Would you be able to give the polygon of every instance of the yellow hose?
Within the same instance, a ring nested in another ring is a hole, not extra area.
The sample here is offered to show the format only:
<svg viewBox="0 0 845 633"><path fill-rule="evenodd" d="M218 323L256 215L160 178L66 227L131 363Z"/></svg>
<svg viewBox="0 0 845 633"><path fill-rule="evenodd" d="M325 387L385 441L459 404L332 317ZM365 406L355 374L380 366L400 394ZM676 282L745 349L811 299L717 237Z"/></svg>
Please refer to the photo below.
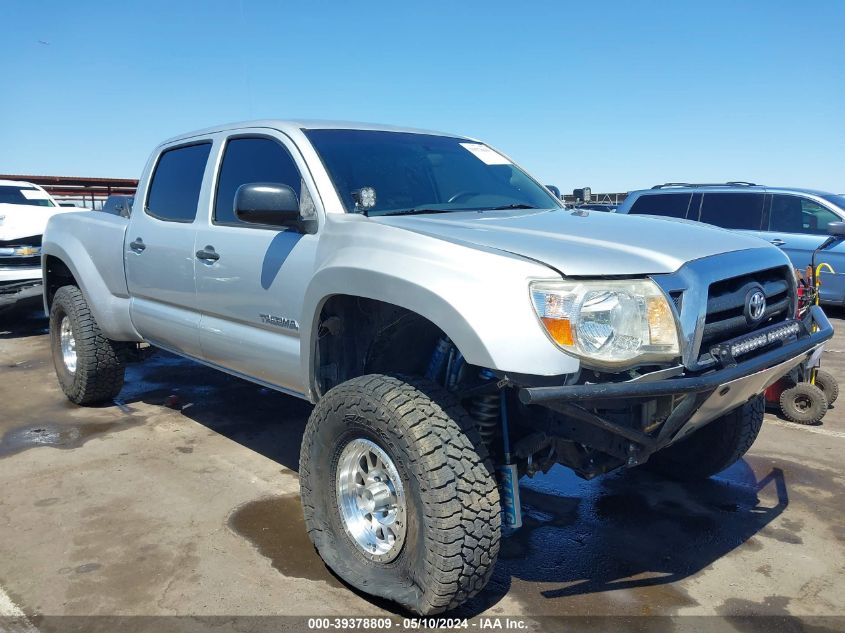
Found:
<svg viewBox="0 0 845 633"><path fill-rule="evenodd" d="M820 274L823 269L827 269L830 273L835 274L835 271L831 265L825 262L822 262L816 266L814 273L815 283L815 304L819 305L821 281ZM814 366L810 372L810 384L815 384L816 374L816 369ZM814 331L816 327L814 323L813 327Z"/></svg>
<svg viewBox="0 0 845 633"><path fill-rule="evenodd" d="M830 273L835 274L835 271L831 265L825 262L821 262L823 263L818 264L815 271L814 277L816 281L816 289L815 304L819 305L819 292L821 285L820 271L825 267Z"/></svg>

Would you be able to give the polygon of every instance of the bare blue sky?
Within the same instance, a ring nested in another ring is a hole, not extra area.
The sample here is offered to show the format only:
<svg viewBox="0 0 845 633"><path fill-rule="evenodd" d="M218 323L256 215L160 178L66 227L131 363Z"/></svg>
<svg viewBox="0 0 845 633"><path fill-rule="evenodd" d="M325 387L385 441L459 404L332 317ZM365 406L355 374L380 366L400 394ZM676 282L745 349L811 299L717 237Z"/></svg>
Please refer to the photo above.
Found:
<svg viewBox="0 0 845 633"><path fill-rule="evenodd" d="M0 172L126 177L137 177L152 146L168 136L218 123L262 117L325 118L382 122L442 130L478 137L510 154L539 178L567 190L586 185L598 190L623 191L672 180L717 181L740 179L772 184L816 187L839 192L845 190L845 6L844 0L731 2L466 2L430 0L419 2L160 1L124 2L5 0L2 11L3 35L0 41Z"/></svg>

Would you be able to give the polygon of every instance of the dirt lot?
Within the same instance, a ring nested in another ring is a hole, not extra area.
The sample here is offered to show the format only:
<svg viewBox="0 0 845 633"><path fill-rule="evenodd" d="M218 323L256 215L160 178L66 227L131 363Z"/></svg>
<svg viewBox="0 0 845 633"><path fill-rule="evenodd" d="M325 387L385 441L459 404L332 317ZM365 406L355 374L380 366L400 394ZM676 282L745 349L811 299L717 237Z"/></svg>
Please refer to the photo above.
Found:
<svg viewBox="0 0 845 633"><path fill-rule="evenodd" d="M18 311L0 317L0 616L28 615L28 620L6 620L6 627L58 629L75 620L45 616L221 616L237 630L246 630L231 616L300 615L351 616L393 614L391 607L352 592L326 570L305 536L298 497L297 460L300 440L310 405L165 354L130 367L121 400L112 406L83 409L69 404L57 387L49 354L46 321L36 310ZM523 483L526 527L505 540L499 564L487 590L460 613L480 623L478 616L602 615L845 616L845 405L830 410L821 427L798 427L769 414L762 433L746 459L710 481L695 485L668 483L636 470L585 482L560 469ZM845 384L845 334L830 343L822 361ZM753 631L754 621L719 618L720 626ZM839 631L845 620L831 618L818 626Z"/></svg>

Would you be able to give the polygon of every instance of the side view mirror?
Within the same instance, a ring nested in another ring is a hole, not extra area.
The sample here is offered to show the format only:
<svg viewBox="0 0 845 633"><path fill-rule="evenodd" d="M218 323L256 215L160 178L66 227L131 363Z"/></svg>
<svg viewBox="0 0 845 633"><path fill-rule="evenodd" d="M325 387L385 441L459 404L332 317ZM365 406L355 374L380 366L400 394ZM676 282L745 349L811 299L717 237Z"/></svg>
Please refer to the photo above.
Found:
<svg viewBox="0 0 845 633"><path fill-rule="evenodd" d="M828 224L827 230L829 235L837 237L845 237L845 222L832 222Z"/></svg>
<svg viewBox="0 0 845 633"><path fill-rule="evenodd" d="M294 226L301 228L304 222L300 216L299 201L293 189L287 185L275 183L248 183L240 186L235 193L234 206L234 211L237 218L246 223L285 227Z"/></svg>

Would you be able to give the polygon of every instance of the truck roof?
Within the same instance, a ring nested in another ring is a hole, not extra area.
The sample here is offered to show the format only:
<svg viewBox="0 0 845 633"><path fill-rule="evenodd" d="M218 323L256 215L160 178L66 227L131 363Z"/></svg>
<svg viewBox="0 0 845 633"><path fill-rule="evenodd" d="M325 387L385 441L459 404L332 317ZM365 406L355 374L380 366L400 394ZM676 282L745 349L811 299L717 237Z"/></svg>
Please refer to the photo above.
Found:
<svg viewBox="0 0 845 633"><path fill-rule="evenodd" d="M256 120L228 123L181 134L166 140L162 145L202 135L244 128L266 128L275 129L285 133L301 130L330 129L367 130L414 133L465 138L465 136L429 130L373 123L327 120L318 120L302 119L294 120L272 119L261 119Z"/></svg>

